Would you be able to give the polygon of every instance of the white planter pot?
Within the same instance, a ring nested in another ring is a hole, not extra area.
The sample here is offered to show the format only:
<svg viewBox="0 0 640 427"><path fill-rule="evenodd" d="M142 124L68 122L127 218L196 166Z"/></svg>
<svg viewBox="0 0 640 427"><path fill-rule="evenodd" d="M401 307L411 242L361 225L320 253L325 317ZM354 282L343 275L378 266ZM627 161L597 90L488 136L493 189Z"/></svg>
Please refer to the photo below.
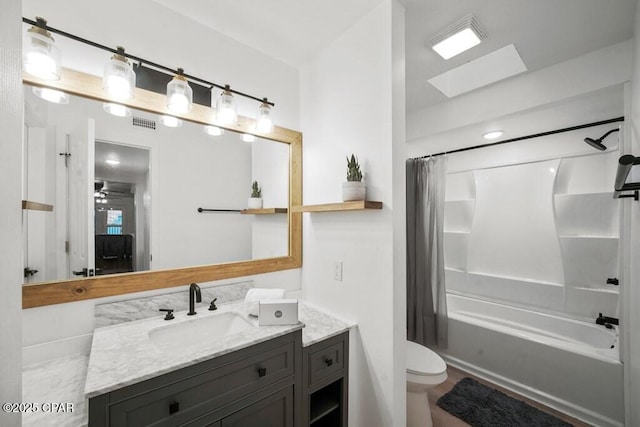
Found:
<svg viewBox="0 0 640 427"><path fill-rule="evenodd" d="M342 182L342 200L346 202L347 201L354 201L365 200L366 196L366 186L364 182L352 181Z"/></svg>
<svg viewBox="0 0 640 427"><path fill-rule="evenodd" d="M249 198L248 201L248 208L251 209L262 209L263 205L263 201L262 198Z"/></svg>

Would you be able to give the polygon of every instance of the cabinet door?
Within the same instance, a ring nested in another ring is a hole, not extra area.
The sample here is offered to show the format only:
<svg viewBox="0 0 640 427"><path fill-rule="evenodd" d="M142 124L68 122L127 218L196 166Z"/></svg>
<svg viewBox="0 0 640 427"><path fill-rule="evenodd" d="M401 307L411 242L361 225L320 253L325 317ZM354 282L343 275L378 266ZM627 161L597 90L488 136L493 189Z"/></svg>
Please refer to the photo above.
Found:
<svg viewBox="0 0 640 427"><path fill-rule="evenodd" d="M290 386L263 399L223 419L221 423L221 427L293 427L294 419L294 399L293 386Z"/></svg>

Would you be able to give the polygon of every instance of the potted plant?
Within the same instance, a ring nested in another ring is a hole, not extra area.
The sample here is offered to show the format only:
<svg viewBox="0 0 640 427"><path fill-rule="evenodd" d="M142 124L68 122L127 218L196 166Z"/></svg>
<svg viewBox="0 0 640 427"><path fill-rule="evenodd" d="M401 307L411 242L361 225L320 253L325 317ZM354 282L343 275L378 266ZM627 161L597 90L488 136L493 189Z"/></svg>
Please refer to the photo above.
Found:
<svg viewBox="0 0 640 427"><path fill-rule="evenodd" d="M365 183L362 182L362 173L357 159L353 153L350 158L347 155L347 182L342 183L342 201L352 201L365 200L366 194L366 188Z"/></svg>
<svg viewBox="0 0 640 427"><path fill-rule="evenodd" d="M263 201L261 197L261 189L257 181L253 181L252 186L251 196L248 200L248 209L262 209L263 205Z"/></svg>

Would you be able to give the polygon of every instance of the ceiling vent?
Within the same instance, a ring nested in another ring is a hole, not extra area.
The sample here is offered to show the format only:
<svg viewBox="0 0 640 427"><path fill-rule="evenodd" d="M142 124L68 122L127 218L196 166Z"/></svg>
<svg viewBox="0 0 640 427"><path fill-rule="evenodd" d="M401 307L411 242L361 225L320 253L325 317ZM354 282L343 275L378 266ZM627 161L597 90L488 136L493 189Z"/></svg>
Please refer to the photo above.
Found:
<svg viewBox="0 0 640 427"><path fill-rule="evenodd" d="M436 53L445 59L448 59L461 53L477 45L483 40L487 38L486 32L473 15L469 14L450 25L435 36L428 43Z"/></svg>
<svg viewBox="0 0 640 427"><path fill-rule="evenodd" d="M149 129L151 129L155 130L156 128L156 121L154 120L144 118L135 116L133 116L132 119L132 125Z"/></svg>

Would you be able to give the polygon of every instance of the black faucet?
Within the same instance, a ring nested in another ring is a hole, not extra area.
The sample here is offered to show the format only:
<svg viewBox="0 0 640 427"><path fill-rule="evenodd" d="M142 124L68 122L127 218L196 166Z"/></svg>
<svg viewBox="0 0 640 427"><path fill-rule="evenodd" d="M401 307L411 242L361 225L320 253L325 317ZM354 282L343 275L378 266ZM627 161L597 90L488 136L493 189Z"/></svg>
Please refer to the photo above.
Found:
<svg viewBox="0 0 640 427"><path fill-rule="evenodd" d="M595 323L599 325L603 325L606 327L610 329L611 324L612 325L619 325L619 319L605 316L603 316L601 312L596 320Z"/></svg>
<svg viewBox="0 0 640 427"><path fill-rule="evenodd" d="M201 302L202 300L200 287L196 283L192 283L189 288L189 311L186 315L193 315L197 314L195 310L195 302Z"/></svg>

